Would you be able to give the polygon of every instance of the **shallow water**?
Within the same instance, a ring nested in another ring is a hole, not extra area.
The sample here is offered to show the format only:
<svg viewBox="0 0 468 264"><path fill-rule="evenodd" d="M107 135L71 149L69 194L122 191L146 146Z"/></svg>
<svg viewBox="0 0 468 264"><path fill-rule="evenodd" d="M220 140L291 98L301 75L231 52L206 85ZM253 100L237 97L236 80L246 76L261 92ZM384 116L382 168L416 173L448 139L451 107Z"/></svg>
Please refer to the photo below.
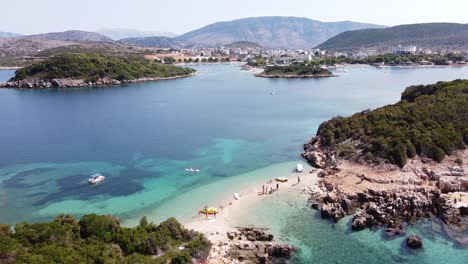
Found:
<svg viewBox="0 0 468 264"><path fill-rule="evenodd" d="M256 78L232 65L196 66L199 74L190 78L107 88L59 90L0 90L0 222L36 221L46 219L63 212L79 215L91 212L116 214L129 224L143 215L149 215L151 220L158 221L173 215L183 219L195 213L199 207L218 199L233 188L251 178L260 179L276 174L288 173L300 158L301 147L314 133L321 122L337 115L349 115L355 112L396 102L404 88L409 85L468 77L468 68L379 69L368 67L351 68L339 78L308 80L281 80ZM351 254L359 256L369 264L372 258L381 259L383 263L416 261L411 255L402 259L389 257L389 252L398 255L399 240L384 243L379 234L372 232L347 233L346 228L316 220L314 213L301 205L291 212L286 205L279 212L284 218L271 218L274 233L303 247L300 261L312 258L317 263L345 263ZM429 252L440 252L441 256L459 256L460 250L456 250L442 238ZM85 182L89 174L103 172L108 178L106 183L91 187ZM0 82L12 76L14 71L0 71ZM188 173L184 169L190 167L201 168L200 173ZM336 254L332 247L347 253ZM257 221L253 212L251 221ZM461 259L453 257L454 264ZM275 89L275 95L268 94Z"/></svg>

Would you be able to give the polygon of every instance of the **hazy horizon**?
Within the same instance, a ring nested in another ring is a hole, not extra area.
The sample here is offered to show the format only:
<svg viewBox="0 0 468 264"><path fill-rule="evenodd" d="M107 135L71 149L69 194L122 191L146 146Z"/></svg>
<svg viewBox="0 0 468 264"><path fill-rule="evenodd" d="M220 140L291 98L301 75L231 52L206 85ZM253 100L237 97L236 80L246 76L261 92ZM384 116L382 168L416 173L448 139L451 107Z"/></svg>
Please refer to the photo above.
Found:
<svg viewBox="0 0 468 264"><path fill-rule="evenodd" d="M425 1L421 0L407 1L402 0L384 1L360 0L351 2L343 0L330 0L326 2L315 3L305 0L292 0L286 5L282 2L275 0L260 0L254 1L242 0L220 5L219 1L209 0L190 1L184 0L174 0L170 2L159 3L149 0L135 0L131 3L124 0L106 0L96 1L90 0L72 1L65 3L59 0L44 0L40 2L29 0L17 0L1 4L4 11L0 31L28 34L70 30L79 30L96 31L103 28L116 28L168 32L180 34L217 22L226 21L249 17L272 16L285 16L304 17L325 22L348 21L393 26L402 24L438 22L468 23L468 17L464 16L462 12L456 13L452 10L462 10L468 8L468 2L462 2L458 0L446 0L442 6L433 0Z"/></svg>

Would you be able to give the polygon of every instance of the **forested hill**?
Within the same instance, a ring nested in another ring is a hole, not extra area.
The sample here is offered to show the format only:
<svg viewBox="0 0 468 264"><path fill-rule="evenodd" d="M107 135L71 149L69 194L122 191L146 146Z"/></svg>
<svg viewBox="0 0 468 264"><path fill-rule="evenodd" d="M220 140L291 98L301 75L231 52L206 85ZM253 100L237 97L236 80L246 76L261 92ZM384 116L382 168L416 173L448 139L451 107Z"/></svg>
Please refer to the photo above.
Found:
<svg viewBox="0 0 468 264"><path fill-rule="evenodd" d="M401 101L393 105L386 106L372 111L365 111L349 117L337 117L321 124L316 135L321 139L322 147L333 147L341 157L350 159L355 158L363 160L369 163L379 163L383 160L396 164L401 167L405 165L408 159L418 154L432 159L439 162L456 150L464 149L468 143L468 80L457 80L450 82L441 82L430 85L421 85L408 87L402 94Z"/></svg>
<svg viewBox="0 0 468 264"><path fill-rule="evenodd" d="M416 24L402 25L388 28L372 29L363 29L344 32L329 39L318 46L318 48L332 50L353 50L365 48L370 48L377 49L385 47L391 47L397 45L416 45L425 48L468 48L468 24L444 23L426 23L424 24Z"/></svg>
<svg viewBox="0 0 468 264"><path fill-rule="evenodd" d="M203 263L208 255L212 244L201 234L185 228L172 217L158 225L148 222L144 216L138 226L131 228L123 227L117 218L110 216L101 216L93 214L82 216L78 222L72 215L58 215L52 222L35 223L31 224L26 223L16 224L14 228L8 225L0 224L0 263L140 263L144 264L149 263L159 264L168 263Z"/></svg>
<svg viewBox="0 0 468 264"><path fill-rule="evenodd" d="M46 80L67 78L74 79L82 79L88 81L94 81L98 79L106 78L120 80L131 80L141 78L163 78L188 75L194 72L194 69L180 67L172 65L167 65L150 62L144 58L136 57L129 57L107 56L96 54L72 54L66 53L51 57L41 62L34 63L33 65L17 70L15 76L9 81L17 81L27 79L37 79Z"/></svg>

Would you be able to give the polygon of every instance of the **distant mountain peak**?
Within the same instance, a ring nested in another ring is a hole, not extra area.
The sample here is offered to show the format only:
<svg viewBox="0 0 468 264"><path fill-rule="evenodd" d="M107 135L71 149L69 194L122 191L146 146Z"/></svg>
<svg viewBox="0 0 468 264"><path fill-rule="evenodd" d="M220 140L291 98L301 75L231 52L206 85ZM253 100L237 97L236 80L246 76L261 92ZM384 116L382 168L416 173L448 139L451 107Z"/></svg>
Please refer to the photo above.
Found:
<svg viewBox="0 0 468 264"><path fill-rule="evenodd" d="M0 38L9 38L21 36L21 34L14 33L10 32L4 32L0 31Z"/></svg>
<svg viewBox="0 0 468 264"><path fill-rule="evenodd" d="M127 38L150 37L173 37L177 36L177 34L169 32L165 32L149 30L141 30L126 28L102 28L95 31L101 34L111 38L115 40L118 40Z"/></svg>
<svg viewBox="0 0 468 264"><path fill-rule="evenodd" d="M425 48L461 48L468 49L468 24L446 23L421 23L419 24L410 24L378 29L364 29L345 32L339 34L318 45L318 48L337 50L374 49L380 49L387 48L398 45L416 45Z"/></svg>
<svg viewBox="0 0 468 264"><path fill-rule="evenodd" d="M23 36L20 38L33 39L56 40L63 41L67 41L90 42L112 42L114 41L110 38L98 33L79 30L68 30L63 32L55 32L39 34Z"/></svg>
<svg viewBox="0 0 468 264"><path fill-rule="evenodd" d="M303 17L266 16L268 17L253 17L238 19L230 21L218 22L176 37L176 39L204 45L227 44L239 41L247 41L254 42L266 47L305 48L311 48L328 39L342 32L351 30L369 28L382 28L383 26L371 24L360 23L347 21L345 22L322 22Z"/></svg>

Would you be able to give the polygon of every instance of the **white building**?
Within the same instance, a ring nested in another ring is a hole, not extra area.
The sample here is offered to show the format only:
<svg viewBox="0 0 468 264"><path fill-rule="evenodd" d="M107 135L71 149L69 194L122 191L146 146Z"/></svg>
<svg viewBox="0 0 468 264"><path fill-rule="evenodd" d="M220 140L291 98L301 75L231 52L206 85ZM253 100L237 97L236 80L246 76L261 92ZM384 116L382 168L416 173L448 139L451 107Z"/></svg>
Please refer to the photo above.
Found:
<svg viewBox="0 0 468 264"><path fill-rule="evenodd" d="M393 53L396 54L415 54L417 51L417 47L415 46L402 46L400 45L394 49Z"/></svg>

